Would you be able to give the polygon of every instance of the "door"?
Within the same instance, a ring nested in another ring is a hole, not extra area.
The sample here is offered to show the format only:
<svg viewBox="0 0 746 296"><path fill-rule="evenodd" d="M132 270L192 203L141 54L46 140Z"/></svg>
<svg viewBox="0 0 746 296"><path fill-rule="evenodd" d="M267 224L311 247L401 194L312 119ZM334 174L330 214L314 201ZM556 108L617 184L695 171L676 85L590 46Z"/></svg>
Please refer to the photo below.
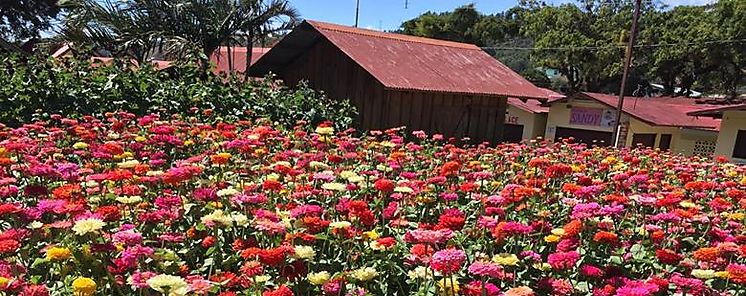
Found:
<svg viewBox="0 0 746 296"><path fill-rule="evenodd" d="M590 145L606 146L610 146L611 144L612 133L610 132L597 131L581 129L566 128L562 127L557 127L555 134L555 141L560 141L561 139L574 138L574 142L580 143L584 143Z"/></svg>
<svg viewBox="0 0 746 296"><path fill-rule="evenodd" d="M632 139L632 148L634 148L640 145L643 147L654 147L657 134L651 134L647 133L643 134L634 133Z"/></svg>
<svg viewBox="0 0 746 296"><path fill-rule="evenodd" d="M659 145L658 147L662 150L669 150L670 148L672 136L671 134L662 134L660 140Z"/></svg>
<svg viewBox="0 0 746 296"><path fill-rule="evenodd" d="M739 130L736 139L733 152L732 157L742 159L746 159L746 130Z"/></svg>
<svg viewBox="0 0 746 296"><path fill-rule="evenodd" d="M504 142L517 143L519 143L523 138L523 130L524 126L523 125L513 124L506 124L508 123L504 124Z"/></svg>

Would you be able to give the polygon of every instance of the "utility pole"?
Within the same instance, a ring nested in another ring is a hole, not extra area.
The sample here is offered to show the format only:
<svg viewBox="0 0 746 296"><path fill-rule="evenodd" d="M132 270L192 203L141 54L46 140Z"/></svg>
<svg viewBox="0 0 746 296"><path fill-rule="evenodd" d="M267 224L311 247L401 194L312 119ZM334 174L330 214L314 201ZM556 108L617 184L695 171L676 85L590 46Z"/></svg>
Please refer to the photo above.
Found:
<svg viewBox="0 0 746 296"><path fill-rule="evenodd" d="M355 22L354 27L356 27L357 28L359 24L359 16L360 4L360 0L357 0L356 3L356 7Z"/></svg>
<svg viewBox="0 0 746 296"><path fill-rule="evenodd" d="M636 37L638 22L640 16L641 4L641 0L635 0L633 20L627 47L625 54L623 73L619 95L616 118L612 139L614 142L614 147L619 148L623 145L625 139L620 139L621 129L621 120L624 101L624 96L629 70L633 56L633 51Z"/></svg>

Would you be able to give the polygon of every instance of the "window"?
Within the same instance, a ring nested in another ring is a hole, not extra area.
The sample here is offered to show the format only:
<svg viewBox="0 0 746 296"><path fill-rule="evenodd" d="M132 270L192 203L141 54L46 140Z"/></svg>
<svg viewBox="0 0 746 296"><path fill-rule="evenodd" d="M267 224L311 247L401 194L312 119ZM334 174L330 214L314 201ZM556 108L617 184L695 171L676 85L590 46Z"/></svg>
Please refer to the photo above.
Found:
<svg viewBox="0 0 746 296"><path fill-rule="evenodd" d="M637 145L641 145L643 147L654 147L657 134L640 134L634 133L632 139L632 148L638 147L637 146Z"/></svg>
<svg viewBox="0 0 746 296"><path fill-rule="evenodd" d="M715 150L715 144L717 144L713 141L696 141L694 147L694 151L692 152L696 155L705 156L710 156L714 154Z"/></svg>
<svg viewBox="0 0 746 296"><path fill-rule="evenodd" d="M746 159L746 130L739 130L737 134L732 156L735 158Z"/></svg>
<svg viewBox="0 0 746 296"><path fill-rule="evenodd" d="M660 140L659 146L658 147L662 150L669 150L670 148L672 136L671 134L662 134Z"/></svg>

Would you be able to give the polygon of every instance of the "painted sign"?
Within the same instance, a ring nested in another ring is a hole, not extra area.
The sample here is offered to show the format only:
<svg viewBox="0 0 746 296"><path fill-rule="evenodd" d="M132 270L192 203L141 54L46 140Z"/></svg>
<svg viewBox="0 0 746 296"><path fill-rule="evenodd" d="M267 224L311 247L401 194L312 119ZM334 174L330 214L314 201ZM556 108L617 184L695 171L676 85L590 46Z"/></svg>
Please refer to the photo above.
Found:
<svg viewBox="0 0 746 296"><path fill-rule="evenodd" d="M612 110L599 108L578 107L574 107L571 109L570 120L570 124L591 126L595 126L610 127L614 125L614 114Z"/></svg>

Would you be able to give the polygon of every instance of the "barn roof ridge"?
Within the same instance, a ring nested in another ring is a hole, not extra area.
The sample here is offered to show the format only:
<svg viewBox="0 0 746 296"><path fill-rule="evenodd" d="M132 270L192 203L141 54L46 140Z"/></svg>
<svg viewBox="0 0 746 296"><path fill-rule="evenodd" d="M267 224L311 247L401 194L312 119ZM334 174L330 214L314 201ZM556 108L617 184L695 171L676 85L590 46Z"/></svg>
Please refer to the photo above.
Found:
<svg viewBox="0 0 746 296"><path fill-rule="evenodd" d="M482 50L477 45L453 41L435 39L431 38L407 35L396 33L379 31L368 29L349 27L335 24L312 20L306 20L310 25L317 29L353 34L361 35L369 37L380 38L408 42L450 47L463 49L476 50Z"/></svg>
<svg viewBox="0 0 746 296"><path fill-rule="evenodd" d="M388 33L314 21L306 20L292 31L256 62L252 75L259 76L288 66L305 52L312 49L320 38L329 43L375 79L386 89L395 90L474 95L493 97L507 97L530 98L546 100L550 95L475 45Z"/></svg>

